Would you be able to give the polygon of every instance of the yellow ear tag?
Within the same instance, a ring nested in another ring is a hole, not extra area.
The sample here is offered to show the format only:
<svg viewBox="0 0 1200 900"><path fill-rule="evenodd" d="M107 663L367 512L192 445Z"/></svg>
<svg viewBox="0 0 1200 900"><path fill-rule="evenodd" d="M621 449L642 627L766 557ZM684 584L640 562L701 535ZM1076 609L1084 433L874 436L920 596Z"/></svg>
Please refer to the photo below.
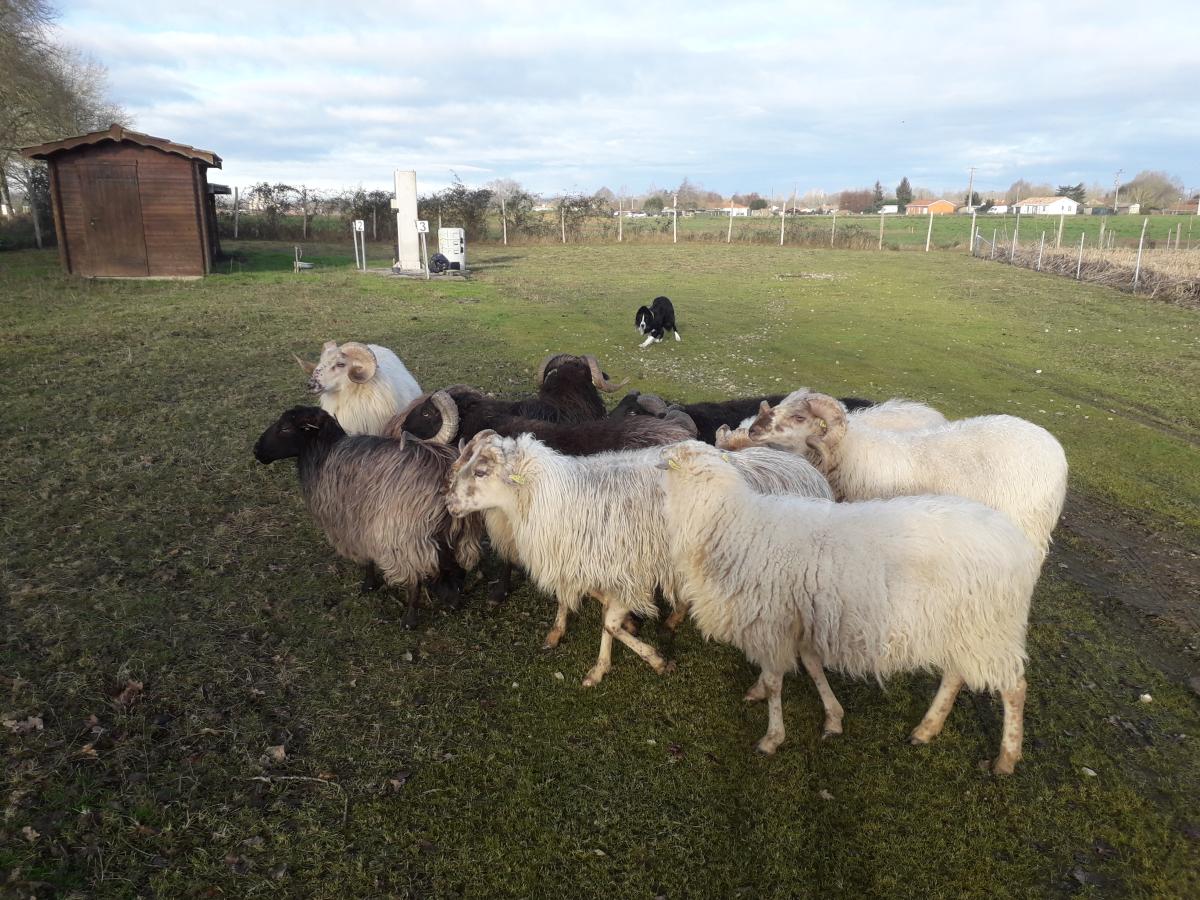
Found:
<svg viewBox="0 0 1200 900"><path fill-rule="evenodd" d="M667 462L668 462L668 467L672 470L678 471L681 468L678 462L673 458L669 458Z"/></svg>
<svg viewBox="0 0 1200 900"><path fill-rule="evenodd" d="M526 479L523 475L514 473L509 476L509 480L513 483L520 485L526 484Z"/></svg>
<svg viewBox="0 0 1200 900"><path fill-rule="evenodd" d="M817 418L816 420L822 432L826 432L828 427L826 421L821 418Z"/></svg>
<svg viewBox="0 0 1200 900"><path fill-rule="evenodd" d="M729 463L730 459L729 454L722 452L721 455L722 460Z"/></svg>

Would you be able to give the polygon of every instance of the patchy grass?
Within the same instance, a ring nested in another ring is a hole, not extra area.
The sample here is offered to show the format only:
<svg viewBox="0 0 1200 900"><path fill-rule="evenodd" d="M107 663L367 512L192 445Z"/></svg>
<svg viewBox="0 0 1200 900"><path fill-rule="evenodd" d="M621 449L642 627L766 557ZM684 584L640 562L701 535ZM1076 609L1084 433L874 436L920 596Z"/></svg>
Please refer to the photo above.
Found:
<svg viewBox="0 0 1200 900"><path fill-rule="evenodd" d="M790 742L771 760L751 753L766 713L739 700L754 674L738 653L683 629L672 651L680 670L663 680L619 649L613 673L593 692L578 686L595 653L599 616L589 608L553 655L537 651L553 605L527 587L493 611L477 585L465 613L426 612L418 632L402 632L396 601L356 594L357 572L332 557L303 511L290 465L260 466L249 455L254 438L285 407L305 400L290 352L312 353L329 337L371 339L395 348L426 387L464 381L515 394L547 350L596 351L609 372L677 399L813 386L834 392L927 399L954 415L1009 411L1048 426L1067 446L1076 496L1120 515L1148 545L1195 546L1200 533L1200 427L1194 393L1200 370L1196 313L953 254L880 254L694 246L481 248L473 280L425 283L354 275L346 247L309 247L316 271L292 275L289 246L244 245L240 267L197 283L64 280L51 253L0 255L0 345L16 377L3 402L4 624L0 645L6 814L0 827L0 882L21 895L692 896L700 895L1193 896L1199 891L1200 705L1178 674L1196 673L1197 636L1169 616L1148 620L1106 592L1067 577L1089 548L1065 532L1038 591L1032 627L1026 759L1013 779L995 780L978 769L998 741L999 708L987 698L962 698L935 744L913 749L904 740L935 688L929 675L875 685L833 679L847 713L847 734L822 743L819 701L805 680L789 679L784 703ZM660 291L676 300L684 341L637 351L632 310Z"/></svg>

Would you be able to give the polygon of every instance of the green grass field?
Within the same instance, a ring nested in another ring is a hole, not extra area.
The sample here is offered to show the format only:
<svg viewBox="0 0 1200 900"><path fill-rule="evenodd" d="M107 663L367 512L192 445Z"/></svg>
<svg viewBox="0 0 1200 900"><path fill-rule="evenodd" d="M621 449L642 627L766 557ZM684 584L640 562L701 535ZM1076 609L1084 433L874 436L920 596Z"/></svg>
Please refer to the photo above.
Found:
<svg viewBox="0 0 1200 900"><path fill-rule="evenodd" d="M3 621L0 633L5 815L0 827L0 883L15 896L892 896L965 897L1092 896L1195 897L1200 890L1200 698L1187 682L1200 672L1200 406L1200 320L1194 312L950 252L897 254L695 243L473 248L471 280L420 282L354 274L348 244L307 248L314 272L292 274L290 245L227 244L239 257L204 282L94 282L61 277L53 253L0 253L0 345L12 376L3 403ZM815 387L834 393L925 399L953 416L1006 411L1045 425L1065 444L1072 467L1070 504L1034 602L1025 760L1007 781L980 770L999 740L999 704L964 694L937 742L915 749L904 740L932 697L934 676L915 675L879 685L830 678L847 712L845 736L820 741L820 702L806 679L788 679L784 704L789 740L773 759L752 753L767 714L739 699L756 674L734 649L707 644L687 625L669 649L679 670L662 678L620 649L612 673L591 692L578 684L595 657L600 617L589 607L553 654L538 651L554 605L526 584L501 608L484 602L489 562L463 613L425 610L418 631L403 632L398 601L357 594L358 571L333 557L304 511L290 463L261 467L249 453L256 436L287 406L308 402L292 352L311 357L326 339L368 339L394 348L427 389L463 381L512 396L529 389L534 367L548 351L596 352L610 374L677 400ZM684 339L638 351L632 311L659 292L674 298Z"/></svg>

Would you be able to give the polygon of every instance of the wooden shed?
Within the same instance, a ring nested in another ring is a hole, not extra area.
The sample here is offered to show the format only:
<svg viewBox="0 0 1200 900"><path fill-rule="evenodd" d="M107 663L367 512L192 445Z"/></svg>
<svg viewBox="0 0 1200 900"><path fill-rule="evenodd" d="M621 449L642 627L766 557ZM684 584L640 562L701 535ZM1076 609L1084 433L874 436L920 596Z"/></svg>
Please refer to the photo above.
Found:
<svg viewBox="0 0 1200 900"><path fill-rule="evenodd" d="M229 193L227 188L207 183L207 169L221 167L221 160L215 153L124 129L115 123L109 129L21 149L23 156L48 161L52 208L62 264L66 272L87 277L198 277L209 273L219 252L214 193Z"/></svg>

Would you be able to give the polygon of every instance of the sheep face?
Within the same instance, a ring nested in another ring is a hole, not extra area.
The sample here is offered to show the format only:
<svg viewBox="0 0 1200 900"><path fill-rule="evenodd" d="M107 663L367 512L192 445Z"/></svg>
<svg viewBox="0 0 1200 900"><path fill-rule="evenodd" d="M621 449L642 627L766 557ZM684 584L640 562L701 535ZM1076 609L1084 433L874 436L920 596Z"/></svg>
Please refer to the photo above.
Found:
<svg viewBox="0 0 1200 900"><path fill-rule="evenodd" d="M341 431L334 418L318 407L296 407L287 411L272 425L264 431L254 446L254 454L260 463L267 464L277 460L298 457L303 449L320 436L334 436Z"/></svg>
<svg viewBox="0 0 1200 900"><path fill-rule="evenodd" d="M715 441L715 446L721 450L733 451L750 447L759 446L750 435L747 427L740 427L732 430L728 425L721 425L716 432Z"/></svg>
<svg viewBox="0 0 1200 900"><path fill-rule="evenodd" d="M447 510L455 517L462 517L472 513L502 506L511 498L513 490L525 483L525 476L514 471L515 443L512 438L504 438L489 429L480 432L462 448L458 459L451 468L446 499Z"/></svg>
<svg viewBox="0 0 1200 900"><path fill-rule="evenodd" d="M333 393L353 384L360 384L373 378L378 366L374 355L367 345L357 342L347 342L339 346L335 341L329 341L324 344L319 362L309 370L309 364L300 363L310 376L306 386L312 394Z"/></svg>
<svg viewBox="0 0 1200 900"><path fill-rule="evenodd" d="M845 407L833 397L801 389L789 395L773 408L764 402L757 417L747 430L748 437L756 443L765 444L815 456L818 467L823 468L828 462L828 454L845 433L847 422Z"/></svg>
<svg viewBox="0 0 1200 900"><path fill-rule="evenodd" d="M399 414L392 422L398 422L398 427L421 439L432 439L438 434L442 427L443 421L441 413L433 401L432 394L417 400L406 410ZM393 423L389 423L387 434L392 437Z"/></svg>

